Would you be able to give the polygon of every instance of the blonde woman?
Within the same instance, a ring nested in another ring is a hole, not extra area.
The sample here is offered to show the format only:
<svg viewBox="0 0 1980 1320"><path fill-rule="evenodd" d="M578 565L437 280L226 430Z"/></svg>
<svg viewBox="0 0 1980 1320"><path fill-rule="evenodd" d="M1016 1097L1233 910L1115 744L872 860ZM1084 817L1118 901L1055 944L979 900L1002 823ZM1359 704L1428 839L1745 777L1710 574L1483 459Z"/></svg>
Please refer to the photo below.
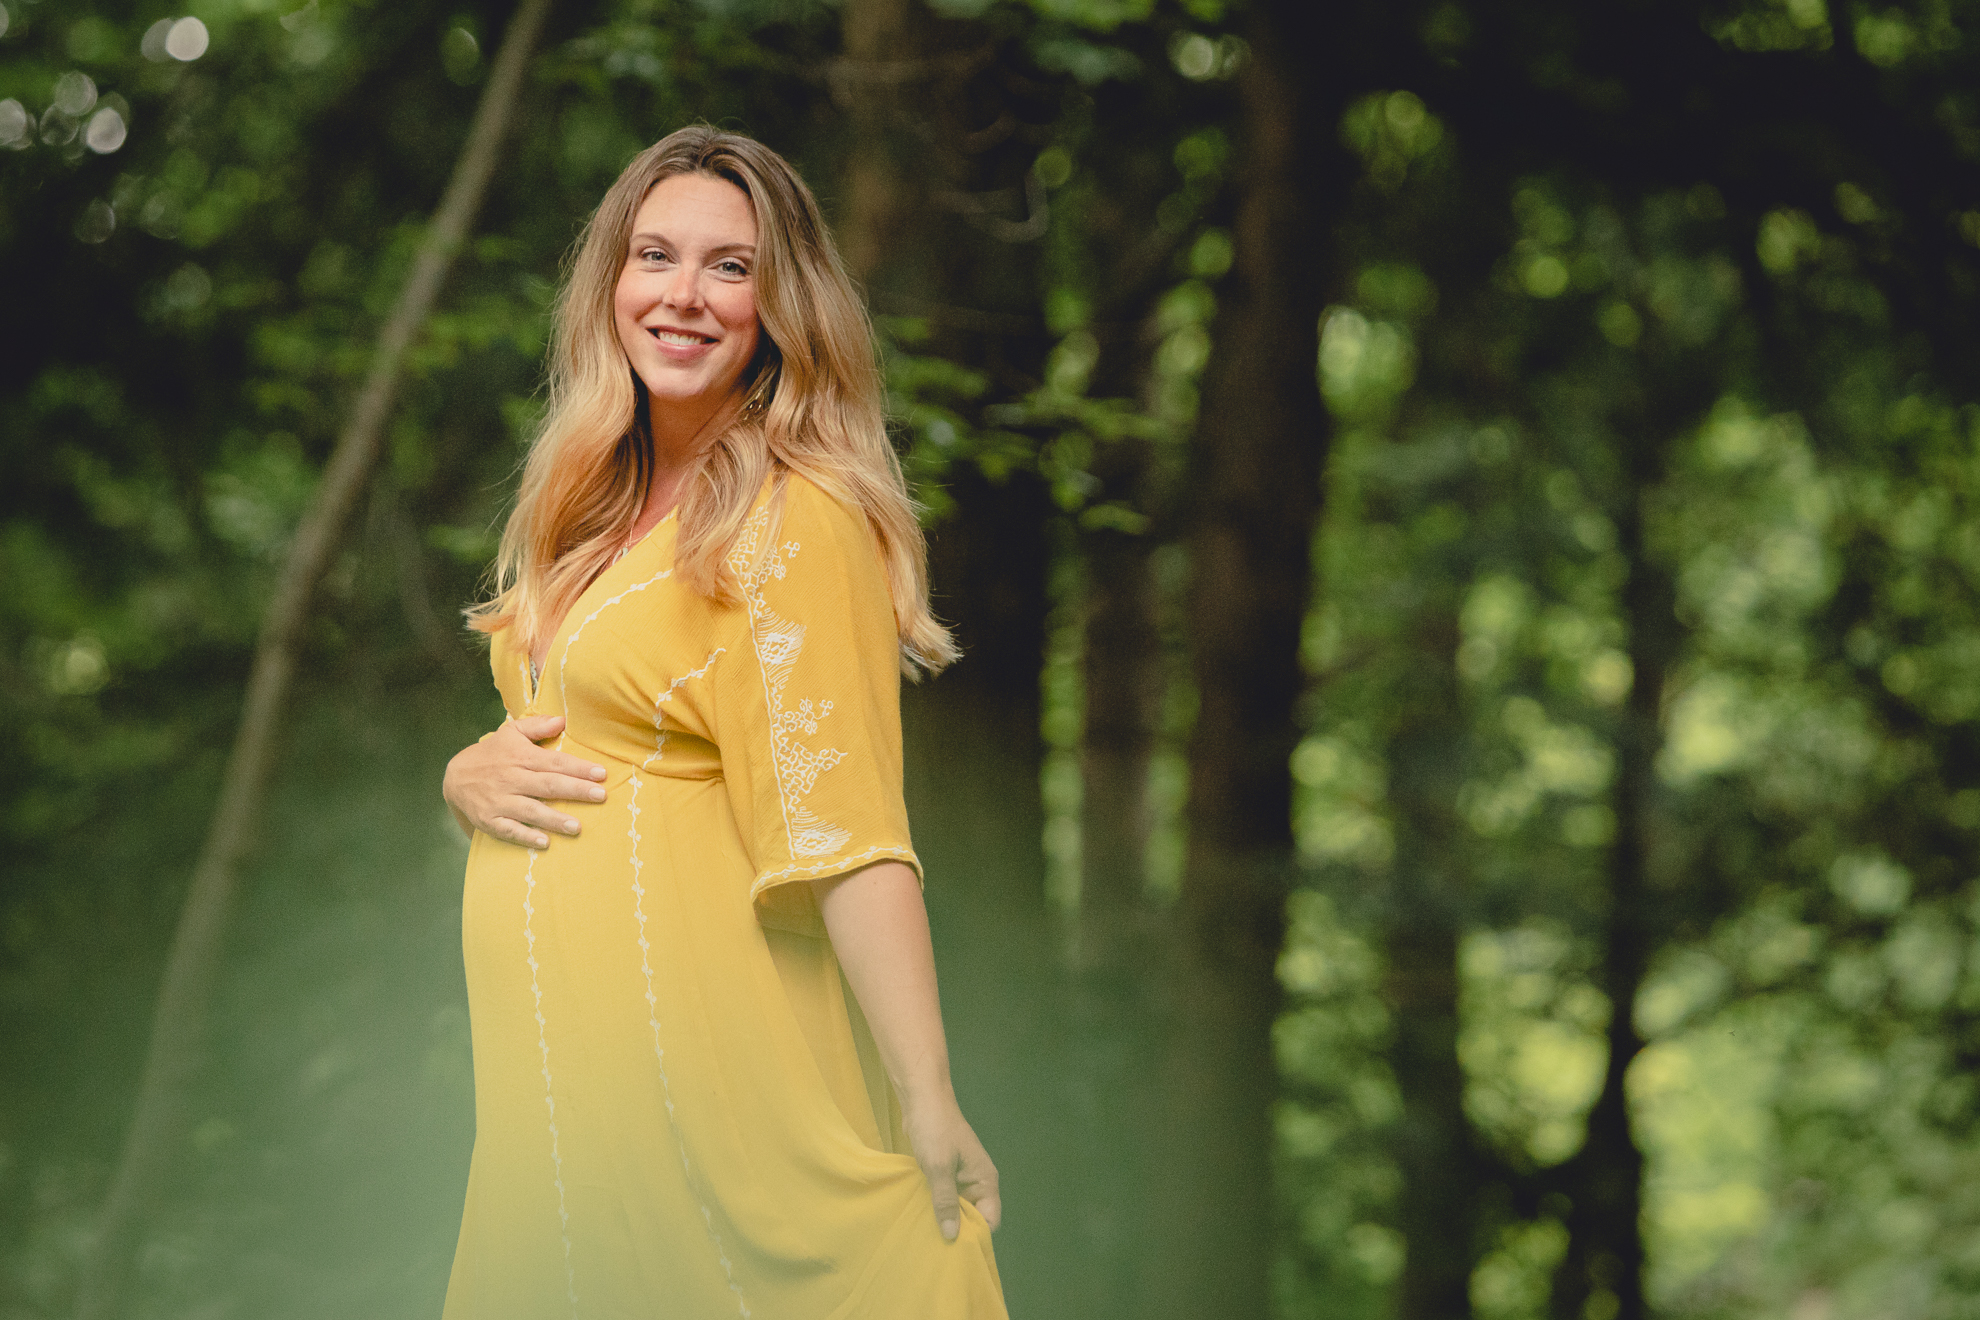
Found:
<svg viewBox="0 0 1980 1320"><path fill-rule="evenodd" d="M956 651L927 604L924 545L882 424L882 395L868 321L808 190L784 159L751 139L696 126L673 134L633 160L588 223L557 310L548 412L501 543L496 595L470 615L492 638L492 670L511 718L448 764L443 793L472 842L462 912L475 1064L477 1138L445 1314L448 1320L739 1316L767 1320L975 1320L1005 1316L989 1234L1000 1217L996 1170L955 1102L928 931L903 803L898 675L942 668Z"/></svg>

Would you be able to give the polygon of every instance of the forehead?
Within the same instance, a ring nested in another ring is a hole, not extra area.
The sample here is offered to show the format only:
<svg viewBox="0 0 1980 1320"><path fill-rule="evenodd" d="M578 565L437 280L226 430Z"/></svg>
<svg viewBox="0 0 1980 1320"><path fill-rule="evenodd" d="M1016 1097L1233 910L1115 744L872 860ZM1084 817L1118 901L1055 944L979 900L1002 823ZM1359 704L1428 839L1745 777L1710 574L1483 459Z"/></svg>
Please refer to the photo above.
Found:
<svg viewBox="0 0 1980 1320"><path fill-rule="evenodd" d="M692 242L711 246L733 244L755 245L757 234L755 215L749 197L740 187L724 179L704 174L685 174L666 178L649 190L635 215L634 232L662 235L676 242Z"/></svg>

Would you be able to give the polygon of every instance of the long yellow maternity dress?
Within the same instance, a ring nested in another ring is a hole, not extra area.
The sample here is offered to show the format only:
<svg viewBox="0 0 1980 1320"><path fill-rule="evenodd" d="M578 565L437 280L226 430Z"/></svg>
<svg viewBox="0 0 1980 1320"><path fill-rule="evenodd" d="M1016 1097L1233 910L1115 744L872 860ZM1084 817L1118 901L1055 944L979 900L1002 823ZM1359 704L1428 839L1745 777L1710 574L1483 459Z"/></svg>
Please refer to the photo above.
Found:
<svg viewBox="0 0 1980 1320"><path fill-rule="evenodd" d="M466 874L462 929L472 1023L477 1135L444 1320L715 1320L998 1320L1006 1315L987 1225L966 1201L958 1240L944 1243L869 1032L841 977L808 881L888 858L914 865L902 794L897 631L876 541L861 517L795 476L779 497L767 488L728 559L743 601L719 605L673 578L671 517L591 584L553 637L539 683L505 633L494 638L492 667L508 713L565 715L563 750L607 767L604 804L563 804L583 828L538 852L476 834Z"/></svg>

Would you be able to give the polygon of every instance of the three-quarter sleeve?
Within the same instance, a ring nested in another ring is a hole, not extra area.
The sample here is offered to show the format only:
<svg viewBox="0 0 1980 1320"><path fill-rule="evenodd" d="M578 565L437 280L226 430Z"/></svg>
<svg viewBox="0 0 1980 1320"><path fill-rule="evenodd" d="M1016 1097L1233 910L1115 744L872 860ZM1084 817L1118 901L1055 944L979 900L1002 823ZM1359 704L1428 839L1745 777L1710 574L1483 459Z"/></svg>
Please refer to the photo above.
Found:
<svg viewBox="0 0 1980 1320"><path fill-rule="evenodd" d="M910 842L902 785L898 632L878 544L865 519L795 476L787 484L778 518L774 502L756 510L727 559L741 589L739 664L725 666L719 685L718 744L731 803L753 870L752 899L763 924L817 934L824 929L808 882L892 858L921 871Z"/></svg>

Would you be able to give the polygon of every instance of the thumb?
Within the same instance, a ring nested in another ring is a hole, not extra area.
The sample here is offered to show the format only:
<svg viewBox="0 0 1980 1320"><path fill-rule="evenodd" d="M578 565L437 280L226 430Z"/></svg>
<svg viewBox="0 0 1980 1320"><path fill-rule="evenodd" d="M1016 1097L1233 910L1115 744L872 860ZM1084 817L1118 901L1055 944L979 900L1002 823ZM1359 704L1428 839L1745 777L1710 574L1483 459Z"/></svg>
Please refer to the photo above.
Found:
<svg viewBox="0 0 1980 1320"><path fill-rule="evenodd" d="M938 1167L925 1169L937 1221L945 1241L954 1241L959 1231L960 1212L956 1176L956 1159L952 1154Z"/></svg>

